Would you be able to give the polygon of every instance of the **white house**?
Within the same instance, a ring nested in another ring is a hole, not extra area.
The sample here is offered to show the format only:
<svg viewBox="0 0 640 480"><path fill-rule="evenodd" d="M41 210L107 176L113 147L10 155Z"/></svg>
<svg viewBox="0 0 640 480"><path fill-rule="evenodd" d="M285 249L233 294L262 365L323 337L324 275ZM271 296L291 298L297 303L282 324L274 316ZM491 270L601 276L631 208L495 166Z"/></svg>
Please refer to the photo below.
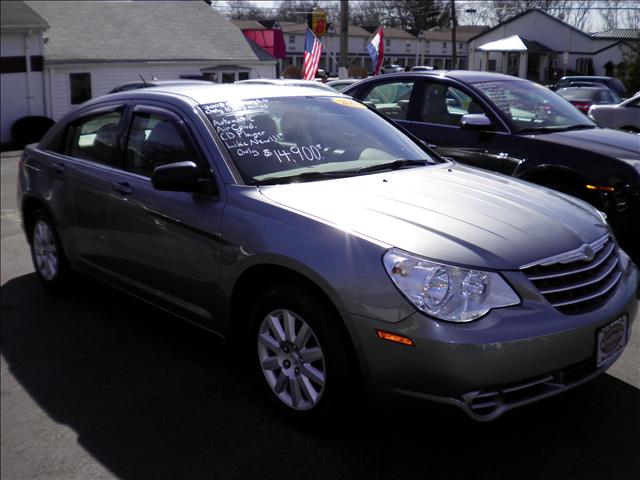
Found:
<svg viewBox="0 0 640 480"><path fill-rule="evenodd" d="M582 74L597 75L613 75L614 67L622 63L624 50L630 48L624 41L640 37L640 32L636 30L622 37L615 37L605 32L590 35L539 9L529 9L469 39L470 70L496 71L542 82L553 80L553 76L572 71Z"/></svg>
<svg viewBox="0 0 640 480"><path fill-rule="evenodd" d="M50 27L46 34L44 70L45 76L46 115L57 120L74 105L93 97L105 94L120 83L138 80L142 76L148 79L202 78L205 74L219 82L230 82L244 78L273 76L276 61L260 61L239 29L201 0L176 2L162 1L124 2L114 1L32 1L26 3L48 23Z"/></svg>
<svg viewBox="0 0 640 480"><path fill-rule="evenodd" d="M0 6L0 32L1 36L0 49L0 82L1 90L0 107L1 111L0 144L8 144L11 139L11 126L18 119L27 116L45 116L45 103L43 83L43 33L48 27L47 22L23 2L13 1L1 1Z"/></svg>
<svg viewBox="0 0 640 480"><path fill-rule="evenodd" d="M456 27L456 54L457 60L456 65L452 65L452 33L451 29L442 28L435 30L422 30L418 36L419 42L419 61L421 65L431 66L437 69L468 69L469 39L477 35L489 27L483 26L472 26L462 25Z"/></svg>

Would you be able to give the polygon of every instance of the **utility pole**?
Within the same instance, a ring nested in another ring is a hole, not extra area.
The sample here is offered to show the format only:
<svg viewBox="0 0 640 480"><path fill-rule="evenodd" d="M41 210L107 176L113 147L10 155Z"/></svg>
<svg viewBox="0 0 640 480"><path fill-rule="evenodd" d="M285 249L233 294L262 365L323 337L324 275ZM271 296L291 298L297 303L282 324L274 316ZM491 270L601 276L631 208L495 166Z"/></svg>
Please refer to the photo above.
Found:
<svg viewBox="0 0 640 480"><path fill-rule="evenodd" d="M452 35L452 69L455 70L457 65L457 61L456 38L456 17L455 4L455 0L451 0L451 5Z"/></svg>
<svg viewBox="0 0 640 480"><path fill-rule="evenodd" d="M348 0L340 0L340 53L339 78L348 78L348 28L349 24L348 17L349 19L348 8Z"/></svg>

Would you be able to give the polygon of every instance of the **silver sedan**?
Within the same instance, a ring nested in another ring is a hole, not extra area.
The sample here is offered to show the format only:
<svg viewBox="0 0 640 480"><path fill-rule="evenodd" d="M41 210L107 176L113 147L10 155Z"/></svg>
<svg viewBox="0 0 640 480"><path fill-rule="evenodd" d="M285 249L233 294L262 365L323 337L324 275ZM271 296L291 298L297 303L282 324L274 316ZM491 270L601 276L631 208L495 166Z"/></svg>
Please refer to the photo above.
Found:
<svg viewBox="0 0 640 480"><path fill-rule="evenodd" d="M640 133L640 94L633 97L622 102L616 105L594 105L589 109L588 116L597 123L600 127L625 130L631 132Z"/></svg>
<svg viewBox="0 0 640 480"><path fill-rule="evenodd" d="M637 311L638 270L613 237L604 215L589 204L555 191L455 163L441 157L382 115L349 97L308 88L247 84L158 87L111 94L83 104L60 120L37 145L26 147L20 166L18 192L23 224L41 284L55 292L67 287L71 270L80 270L225 337L238 338L235 361L247 357L267 397L287 418L321 421L360 405L358 385L374 399L398 396L453 404L478 420L491 420L511 409L570 389L605 372L622 354Z"/></svg>

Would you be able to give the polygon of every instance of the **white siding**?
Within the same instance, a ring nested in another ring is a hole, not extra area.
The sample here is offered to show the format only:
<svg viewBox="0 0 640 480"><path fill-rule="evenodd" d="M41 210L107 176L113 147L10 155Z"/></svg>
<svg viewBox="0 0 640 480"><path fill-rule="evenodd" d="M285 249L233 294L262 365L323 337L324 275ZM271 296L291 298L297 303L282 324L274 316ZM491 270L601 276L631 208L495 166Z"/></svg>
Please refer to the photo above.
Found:
<svg viewBox="0 0 640 480"><path fill-rule="evenodd" d="M42 72L31 72L28 76L25 71L18 73L1 74L0 89L1 120L0 125L0 143L7 143L11 141L11 126L17 120L25 116L38 115L45 115L43 86L44 85ZM25 33L2 33L0 52L3 57L25 56L29 57L42 55L41 33L33 33L27 36L27 44L25 49Z"/></svg>
<svg viewBox="0 0 640 480"><path fill-rule="evenodd" d="M121 83L140 80L140 74L148 81L154 76L159 80L179 79L183 75L197 76L202 74L201 69L215 66L215 62L181 62L183 63L163 64L144 63L128 64L96 64L74 65L54 65L47 67L47 74L51 76L50 82L51 94L50 100L52 116L56 121L63 116L71 107L69 77L69 73L91 73L91 91L94 98L105 94ZM251 69L250 78L256 78L260 76L270 78L275 77L275 65L267 62L255 62L255 64L238 64Z"/></svg>

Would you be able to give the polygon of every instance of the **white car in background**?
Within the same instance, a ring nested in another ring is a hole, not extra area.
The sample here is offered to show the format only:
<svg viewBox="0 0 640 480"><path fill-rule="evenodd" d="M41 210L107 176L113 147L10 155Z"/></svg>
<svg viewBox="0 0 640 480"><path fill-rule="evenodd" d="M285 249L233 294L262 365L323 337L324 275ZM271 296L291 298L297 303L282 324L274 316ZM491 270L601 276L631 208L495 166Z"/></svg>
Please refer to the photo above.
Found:
<svg viewBox="0 0 640 480"><path fill-rule="evenodd" d="M624 130L632 132L640 133L640 91L635 96L616 105L593 105L589 110L588 116L596 122L601 127Z"/></svg>

